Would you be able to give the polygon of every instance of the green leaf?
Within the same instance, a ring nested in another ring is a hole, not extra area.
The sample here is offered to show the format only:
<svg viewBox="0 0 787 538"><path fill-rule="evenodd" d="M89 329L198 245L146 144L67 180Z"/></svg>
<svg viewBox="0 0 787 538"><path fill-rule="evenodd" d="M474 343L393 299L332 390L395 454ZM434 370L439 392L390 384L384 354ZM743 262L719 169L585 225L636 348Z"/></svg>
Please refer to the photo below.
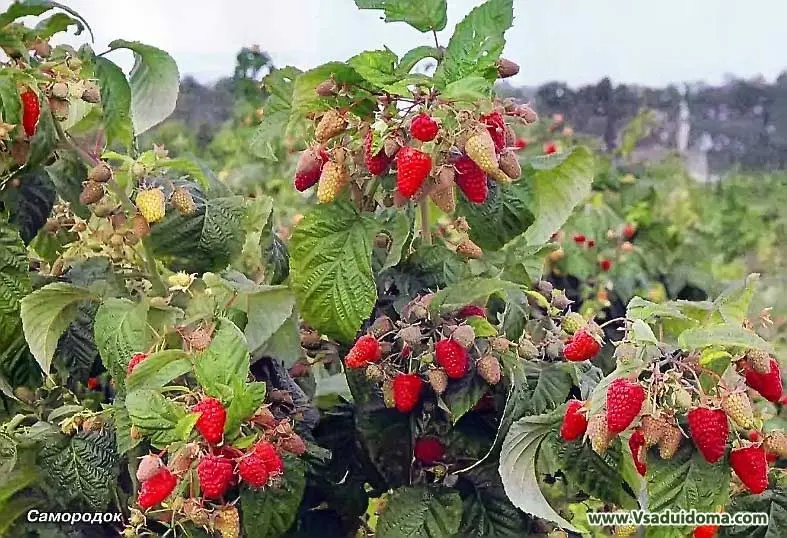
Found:
<svg viewBox="0 0 787 538"><path fill-rule="evenodd" d="M718 310L725 322L731 324L735 323L740 324L747 318L749 307L756 291L757 284L759 280L759 274L749 274L746 279L741 282L737 282L725 290L713 303L715 309Z"/></svg>
<svg viewBox="0 0 787 538"><path fill-rule="evenodd" d="M453 82L447 85L440 95L441 100L449 102L461 102L474 103L480 100L489 98L492 90L492 83L489 79L479 76L469 76Z"/></svg>
<svg viewBox="0 0 787 538"><path fill-rule="evenodd" d="M179 73L176 63L169 54L157 48L137 42L122 40L115 40L108 45L112 51L121 48L131 49L134 53L135 63L130 73L129 79L131 94L131 114L134 130L137 136L145 132L165 119L174 111L179 91Z"/></svg>
<svg viewBox="0 0 787 538"><path fill-rule="evenodd" d="M524 417L512 424L503 442L500 455L499 473L507 496L516 507L531 515L553 522L565 529L577 532L573 526L563 518L549 505L539 487L536 469L536 457L542 443L547 436L562 420L562 413L555 411L550 414Z"/></svg>
<svg viewBox="0 0 787 538"><path fill-rule="evenodd" d="M573 368L571 363L540 363L529 361L524 363L525 374L528 379L529 385L534 384L529 404L534 414L541 414L553 410L565 402L573 385L572 373Z"/></svg>
<svg viewBox="0 0 787 538"><path fill-rule="evenodd" d="M59 493L69 499L82 499L91 510L105 510L111 499L112 489L115 485L115 464L117 459L114 438L110 429L101 432L81 432L73 437L60 436L55 440L45 443L39 451L38 462L45 471L45 475Z"/></svg>
<svg viewBox="0 0 787 538"><path fill-rule="evenodd" d="M535 220L524 234L531 245L543 244L564 224L576 206L589 195L594 175L594 157L588 149L580 146L573 149L559 165L549 170L534 170L530 176L525 170L525 175L529 177L528 182L532 184Z"/></svg>
<svg viewBox="0 0 787 538"><path fill-rule="evenodd" d="M490 0L475 8L457 25L446 49L444 61L438 68L436 78L441 79L445 85L470 76L482 76L492 79L496 78L495 64L503 50L505 43L504 33L513 24L513 0Z"/></svg>
<svg viewBox="0 0 787 538"><path fill-rule="evenodd" d="M485 318L478 316L472 316L466 319L466 323L473 328L476 338L491 337L499 334L496 328Z"/></svg>
<svg viewBox="0 0 787 538"><path fill-rule="evenodd" d="M383 225L383 229L388 232L392 240L388 254L380 270L381 271L398 265L402 258L404 250L412 236L413 216L403 211L397 210L389 215Z"/></svg>
<svg viewBox="0 0 787 538"><path fill-rule="evenodd" d="M111 147L117 145L123 148L129 148L133 142L134 128L131 115L132 97L131 87L122 70L113 62L103 57L96 56L94 60L95 70L101 93L101 104L103 112L103 119L102 123L104 127L107 145Z"/></svg>
<svg viewBox="0 0 787 538"><path fill-rule="evenodd" d="M53 360L56 370L75 379L86 379L89 375L98 356L98 351L94 342L93 331L94 318L98 305L91 302L84 302L79 305L76 317L70 324L59 340Z"/></svg>
<svg viewBox="0 0 787 538"><path fill-rule="evenodd" d="M491 465L483 465L463 475L473 486L473 492L463 499L463 517L460 532L460 536L475 536L487 538L519 538L527 535L527 520L523 515L510 501L506 495L496 468Z"/></svg>
<svg viewBox="0 0 787 538"><path fill-rule="evenodd" d="M264 88L270 95L264 107L264 115L250 143L250 150L260 158L277 161L277 149L280 145L282 134L287 134L287 130L291 120L293 94L295 87L295 81L301 71L293 67L287 67L274 70L263 79ZM312 93L316 94L312 86Z"/></svg>
<svg viewBox="0 0 787 538"><path fill-rule="evenodd" d="M233 398L227 410L227 417L225 425L225 433L229 435L235 435L242 422L252 416L264 401L266 393L266 384L262 382L245 383L240 380L236 380L233 389Z"/></svg>
<svg viewBox="0 0 787 538"><path fill-rule="evenodd" d="M630 336L634 342L657 345L658 341L651 328L643 321L639 319L635 319L632 323L630 330Z"/></svg>
<svg viewBox="0 0 787 538"><path fill-rule="evenodd" d="M787 525L787 491L781 486L775 486L757 495L740 495L733 497L729 505L725 506L725 511L731 514L742 512L759 512L769 514L768 526L745 526L721 527L720 534L723 538L775 538L782 535Z"/></svg>
<svg viewBox="0 0 787 538"><path fill-rule="evenodd" d="M367 51L361 53L349 59L348 64L360 75L368 82L380 88L384 88L397 81L400 77L396 73L396 64L398 59L396 54L386 48L385 50Z"/></svg>
<svg viewBox="0 0 787 538"><path fill-rule="evenodd" d="M20 188L7 190L8 194L4 199L5 206L10 210L10 222L16 225L23 240L27 245L33 240L44 225L53 207L57 194L48 173L45 168L37 167L25 171L17 177L21 182Z"/></svg>
<svg viewBox="0 0 787 538"><path fill-rule="evenodd" d="M0 105L2 105L2 117L4 122L18 126L21 125L22 109L21 97L15 79L11 76L0 72ZM21 128L17 127L14 131L18 131Z"/></svg>
<svg viewBox="0 0 787 538"><path fill-rule="evenodd" d="M430 310L437 315L454 311L468 304L481 303L485 304L491 296L500 294L504 296L524 293L521 286L514 283L491 278L475 278L462 281L444 288L435 294L430 303Z"/></svg>
<svg viewBox="0 0 787 538"><path fill-rule="evenodd" d="M5 223L0 216L0 371L7 372L9 358L26 349L24 338L19 338L22 331L22 325L19 313L21 300L30 293L31 286L28 270L27 252L17 230Z"/></svg>
<svg viewBox="0 0 787 538"><path fill-rule="evenodd" d="M67 31L70 26L76 26L75 34L79 35L85 27L81 21L70 16L64 13L57 13L37 23L34 31L37 37L41 39L47 39L58 33Z"/></svg>
<svg viewBox="0 0 787 538"><path fill-rule="evenodd" d="M87 178L88 171L85 165L71 153L62 152L54 163L46 167L46 171L54 184L58 195L66 201L70 203L70 207L78 217L88 220L91 215L89 208L80 202L79 198L82 188L82 184Z"/></svg>
<svg viewBox="0 0 787 538"><path fill-rule="evenodd" d="M396 70L398 74L403 75L407 74L422 60L426 58L431 58L438 59L442 58L442 51L436 47L424 46L420 46L410 50L400 59L399 64Z"/></svg>
<svg viewBox="0 0 787 538"><path fill-rule="evenodd" d="M323 111L341 104L350 105L348 100L342 101L336 97L320 97L315 90L317 85L331 78L340 84L344 83L353 86L363 85L366 81L350 66L344 62L329 62L303 73L300 73L295 81L292 93L292 111L301 116L311 112ZM358 99L353 101L354 110L363 111L363 94L357 94ZM291 117L288 127L288 133L293 126ZM377 102L369 100L368 104Z"/></svg>
<svg viewBox="0 0 787 538"><path fill-rule="evenodd" d="M23 330L31 352L44 372L48 374L50 366L59 338L76 316L79 302L92 299L92 295L86 290L65 283L55 282L35 291L21 300L21 315Z"/></svg>
<svg viewBox="0 0 787 538"><path fill-rule="evenodd" d="M405 538L409 537L440 538L454 536L459 530L462 514L462 502L457 490L442 487L407 486L396 489L389 498L384 511L379 517L376 528L376 535L380 538Z"/></svg>
<svg viewBox="0 0 787 538"><path fill-rule="evenodd" d="M678 340L681 347L686 350L695 350L710 346L737 347L747 349L760 349L772 354L776 353L773 346L752 331L744 328L736 323L720 325L721 326L695 328L684 331L679 335Z"/></svg>
<svg viewBox="0 0 787 538"><path fill-rule="evenodd" d="M137 365L132 372L126 379L126 387L129 392L141 389L157 389L163 387L174 379L191 371L192 365L189 355L181 350L172 349L154 353Z"/></svg>
<svg viewBox="0 0 787 538"><path fill-rule="evenodd" d="M267 356L283 363L286 368L291 367L301 357L302 349L300 344L299 327L299 317L297 311L293 311L293 313L266 342L254 355L255 359L263 356Z"/></svg>
<svg viewBox="0 0 787 538"><path fill-rule="evenodd" d="M125 379L128 364L133 354L147 351L152 343L152 336L147 321L148 306L147 302L135 303L127 299L109 298L100 306L96 315L94 325L95 341L104 365L114 380L119 382Z"/></svg>
<svg viewBox="0 0 787 538"><path fill-rule="evenodd" d="M222 318L209 347L197 355L194 366L196 377L207 393L223 399L224 393L221 385L231 387L237 379L245 380L248 375L250 361L246 339L244 335L238 327L226 318Z"/></svg>
<svg viewBox="0 0 787 538"><path fill-rule="evenodd" d="M178 429L179 423L189 415L184 406L163 396L159 391L150 389L142 389L131 392L126 396L125 403L131 423L141 429L145 434L150 436L152 445L162 448L172 442L185 440L190 432L183 435L183 430Z"/></svg>
<svg viewBox="0 0 787 538"><path fill-rule="evenodd" d="M131 428L132 424L125 403L125 398L117 395L112 405L112 414L116 435L117 449L119 454L124 454L139 444L143 440L140 438L135 439L131 437Z"/></svg>
<svg viewBox="0 0 787 538"><path fill-rule="evenodd" d="M68 13L77 19L90 32L91 40L94 39L92 31L86 21L74 10L60 3L48 0L17 0L4 12L0 14L0 29L17 19L28 16L37 16L53 9L59 9Z"/></svg>
<svg viewBox="0 0 787 538"><path fill-rule="evenodd" d="M40 98L40 116L33 136L30 141L30 150L27 163L29 167L37 166L49 160L57 142L58 137L53 117L52 117L47 99Z"/></svg>
<svg viewBox="0 0 787 538"><path fill-rule="evenodd" d="M261 286L257 292L248 295L248 306L246 310L248 318L245 333L250 353L255 356L285 324L292 317L296 301L292 290L283 286Z"/></svg>
<svg viewBox="0 0 787 538"><path fill-rule="evenodd" d="M359 215L351 205L341 202L318 206L305 216L296 228L290 241L291 265L291 282L299 302L302 316L307 322L321 333L345 342L352 340L364 321L371 313L377 296L377 292L371 268L371 254L373 241L378 229L377 224L369 218Z"/></svg>
<svg viewBox="0 0 787 538"><path fill-rule="evenodd" d="M458 213L464 215L471 227L470 238L484 250L494 250L499 249L524 232L534 223L535 218L532 211L533 204L533 188L530 180L502 185L496 182L490 183L487 199L484 204L478 205L468 202L463 195L458 196Z"/></svg>
<svg viewBox="0 0 787 538"><path fill-rule="evenodd" d="M285 533L295 521L304 492L306 483L304 463L298 458L285 457L284 474L283 484L279 487L274 487L259 489L242 488L240 497L241 517L244 533L247 538L277 538Z"/></svg>
<svg viewBox="0 0 787 538"><path fill-rule="evenodd" d="M448 407L452 424L456 424L459 420L473 408L489 389L488 384L477 375L466 375L461 379L454 382L450 383L443 397Z"/></svg>
<svg viewBox="0 0 787 538"><path fill-rule="evenodd" d="M384 10L385 22L405 22L421 32L438 31L443 30L447 23L447 0L421 0L414 2L407 0L355 0L356 6L360 9L369 9Z"/></svg>

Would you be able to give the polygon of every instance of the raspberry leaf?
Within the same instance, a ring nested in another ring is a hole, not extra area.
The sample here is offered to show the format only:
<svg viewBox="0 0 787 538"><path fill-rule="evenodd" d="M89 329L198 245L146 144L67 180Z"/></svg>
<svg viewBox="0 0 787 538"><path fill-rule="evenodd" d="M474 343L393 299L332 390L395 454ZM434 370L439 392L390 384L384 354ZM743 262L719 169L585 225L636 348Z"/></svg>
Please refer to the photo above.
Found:
<svg viewBox="0 0 787 538"><path fill-rule="evenodd" d="M500 294L505 297L516 297L524 294L522 287L514 283L492 278L476 278L455 283L441 290L435 294L430 303L430 310L435 314L442 314L457 310L468 304L485 304L491 296Z"/></svg>
<svg viewBox="0 0 787 538"><path fill-rule="evenodd" d="M532 187L529 181L521 181L510 184L502 185L496 182L490 182L487 198L484 204L473 204L466 200L464 196L459 196L457 205L458 213L465 216L471 227L470 238L484 250L497 250L527 230L533 223L535 218L532 211L533 202Z"/></svg>
<svg viewBox="0 0 787 538"><path fill-rule="evenodd" d="M25 244L30 244L44 225L57 198L57 192L45 168L35 167L17 176L21 182L20 189L12 189L4 199L5 206L10 214L9 221L17 227Z"/></svg>
<svg viewBox="0 0 787 538"><path fill-rule="evenodd" d="M348 64L362 77L368 82L380 88L385 88L398 80L399 76L396 72L396 65L398 60L397 55L389 50L385 50L365 51L349 59Z"/></svg>
<svg viewBox="0 0 787 538"><path fill-rule="evenodd" d="M129 392L141 389L154 389L163 387L174 379L191 371L192 363L188 354L181 350L171 349L152 354L137 365L126 379L126 387Z"/></svg>
<svg viewBox="0 0 787 538"><path fill-rule="evenodd" d="M526 525L524 516L507 498L495 466L491 464L487 464L474 469L463 475L473 486L473 492L463 499L463 515L459 536L493 536L499 538L517 538L522 536L522 530Z"/></svg>
<svg viewBox="0 0 787 538"><path fill-rule="evenodd" d="M291 272L292 284L300 305L303 318L317 330L333 338L348 342L354 338L363 321L369 317L377 297L377 292L371 268L371 256L373 241L378 229L378 224L369 218L361 216L351 205L341 202L315 207L299 224L291 238Z"/></svg>
<svg viewBox="0 0 787 538"><path fill-rule="evenodd" d="M164 448L170 443L187 439L199 415L195 413L188 413L184 405L164 397L159 391L151 389L141 389L130 393L126 397L125 402L131 423L149 436L153 445L160 448Z"/></svg>
<svg viewBox="0 0 787 538"><path fill-rule="evenodd" d="M462 515L462 502L457 490L439 487L413 486L396 489L389 499L384 512L380 515L376 529L378 538L398 538L404 536L421 536L434 538L454 535L459 531Z"/></svg>
<svg viewBox="0 0 787 538"><path fill-rule="evenodd" d="M275 538L284 534L295 521L304 491L306 482L304 465L300 459L284 456L284 479L281 487L258 489L251 489L245 486L241 491L240 503L243 508L243 514L242 523L245 535L249 538Z"/></svg>
<svg viewBox="0 0 787 538"><path fill-rule="evenodd" d="M553 363L539 363L527 361L523 365L528 384L533 388L529 403L530 411L534 414L542 414L553 410L565 402L572 387L573 364L565 362Z"/></svg>
<svg viewBox="0 0 787 538"><path fill-rule="evenodd" d="M455 424L474 407L489 389L488 384L478 376L470 372L460 379L450 384L443 397L451 416L451 423Z"/></svg>
<svg viewBox="0 0 787 538"><path fill-rule="evenodd" d="M453 82L447 85L440 95L441 100L452 102L461 102L474 103L480 100L489 98L492 87L492 83L489 79L479 76L469 76Z"/></svg>
<svg viewBox="0 0 787 538"><path fill-rule="evenodd" d="M731 538L766 538L780 535L787 526L787 492L782 486L776 486L756 495L740 495L733 497L729 505L724 510L731 514L739 512L760 512L769 514L768 526L747 527L741 526L724 528L724 536Z"/></svg>
<svg viewBox="0 0 787 538"><path fill-rule="evenodd" d="M25 342L21 335L22 322L19 316L20 302L29 293L31 288L25 247L16 229L0 219L0 273L3 277L0 281L0 362L3 366L0 371L12 381L14 386L21 384L15 381L26 381L27 375L21 375L22 379L16 379L15 371L19 374L23 374L22 369L13 367L15 362L11 358L20 355L25 356L26 348ZM34 371L35 366L24 370Z"/></svg>
<svg viewBox="0 0 787 538"><path fill-rule="evenodd" d="M356 6L360 9L369 9L384 10L385 22L404 22L422 32L437 31L443 30L447 23L447 0L422 0L415 2L408 0L355 0Z"/></svg>
<svg viewBox="0 0 787 538"><path fill-rule="evenodd" d="M197 354L194 364L194 369L197 379L208 394L227 402L232 397L231 388L228 395L227 388L232 387L236 379L243 379L247 378L250 361L246 338L239 328L226 318L220 318L218 327L208 348L204 351Z"/></svg>
<svg viewBox="0 0 787 538"><path fill-rule="evenodd" d="M401 75L409 74L412 69L422 60L426 58L432 58L438 60L442 57L442 51L434 47L426 46L420 46L410 50L402 56L397 67L397 73Z"/></svg>
<svg viewBox="0 0 787 538"><path fill-rule="evenodd" d="M227 409L227 416L224 430L226 434L232 436L236 435L241 422L251 417L263 402L266 394L266 384L263 382L257 382L245 383L240 379L236 379L232 385L233 393L233 398Z"/></svg>
<svg viewBox="0 0 787 538"><path fill-rule="evenodd" d="M125 148L130 147L133 141L133 126L130 113L131 107L131 89L127 79L120 67L107 58L96 56L93 60L101 92L101 99L103 115L103 120L108 146L112 147L117 144Z"/></svg>
<svg viewBox="0 0 787 538"><path fill-rule="evenodd" d="M773 346L752 331L744 328L738 324L731 323L712 327L702 327L683 331L678 338L678 342L684 350L692 350L701 349L709 346L751 349L759 349L774 354L775 352Z"/></svg>
<svg viewBox="0 0 787 538"><path fill-rule="evenodd" d="M414 220L413 212L391 211L387 216L383 224L383 229L389 233L392 239L387 255L380 271L396 266L401 261L403 253L406 247L412 239L412 231Z"/></svg>
<svg viewBox="0 0 787 538"><path fill-rule="evenodd" d="M96 314L94 325L94 338L103 363L114 379L118 381L125 379L128 363L134 353L142 352L148 349L153 338L147 321L148 307L146 302L135 303L127 299L117 298L109 298L101 304Z"/></svg>

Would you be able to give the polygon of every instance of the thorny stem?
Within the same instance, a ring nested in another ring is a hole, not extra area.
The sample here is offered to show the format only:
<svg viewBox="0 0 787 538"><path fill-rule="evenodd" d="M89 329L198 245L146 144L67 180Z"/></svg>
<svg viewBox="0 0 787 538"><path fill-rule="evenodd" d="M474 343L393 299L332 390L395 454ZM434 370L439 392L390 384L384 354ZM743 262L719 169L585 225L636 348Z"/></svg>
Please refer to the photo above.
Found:
<svg viewBox="0 0 787 538"><path fill-rule="evenodd" d="M155 258L150 242L148 238L142 238L141 243L143 247L144 254L143 258L146 269L155 293L160 296L165 296L167 293L167 288L164 283L156 265ZM93 167L100 162L97 158L90 154L74 142L65 132L53 116L53 121L59 138L81 158L88 166ZM125 191L113 178L108 183L109 187L116 195L121 202L124 209L130 213L135 213L136 209L133 203Z"/></svg>
<svg viewBox="0 0 787 538"><path fill-rule="evenodd" d="M424 245L432 245L432 239L430 230L429 213L429 198L425 197L420 203L421 223L422 237Z"/></svg>

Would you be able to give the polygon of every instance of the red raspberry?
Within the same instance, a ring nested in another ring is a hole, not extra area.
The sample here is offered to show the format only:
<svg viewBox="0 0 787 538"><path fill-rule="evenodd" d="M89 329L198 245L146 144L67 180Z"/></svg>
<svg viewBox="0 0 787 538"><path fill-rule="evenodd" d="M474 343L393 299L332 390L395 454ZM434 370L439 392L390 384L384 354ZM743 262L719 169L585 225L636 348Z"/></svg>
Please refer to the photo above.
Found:
<svg viewBox="0 0 787 538"><path fill-rule="evenodd" d="M712 409L705 407L699 407L689 411L687 417L690 434L695 444L705 459L711 463L716 463L725 453L729 430L727 414L721 409Z"/></svg>
<svg viewBox="0 0 787 538"><path fill-rule="evenodd" d="M526 149L528 145L528 141L522 138L518 138L515 143L515 147L520 150Z"/></svg>
<svg viewBox="0 0 787 538"><path fill-rule="evenodd" d="M445 452L445 446L437 439L429 437L421 437L416 440L414 447L414 458L422 464L431 465L443 459Z"/></svg>
<svg viewBox="0 0 787 538"><path fill-rule="evenodd" d="M400 194L406 198L412 198L418 191L431 170L432 166L432 160L429 155L414 148L410 147L403 147L398 151L396 156L397 168L397 188Z"/></svg>
<svg viewBox="0 0 787 538"><path fill-rule="evenodd" d="M607 428L611 434L616 434L625 430L633 421L637 417L646 398L646 394L644 388L639 384L624 378L619 378L612 381L607 390L606 406Z"/></svg>
<svg viewBox="0 0 787 538"><path fill-rule="evenodd" d="M40 105L38 97L34 91L28 89L21 93L20 95L22 103L22 123L24 131L27 136L32 136L35 134L37 125L40 115Z"/></svg>
<svg viewBox="0 0 787 538"><path fill-rule="evenodd" d="M345 358L345 365L350 368L360 368L365 366L370 363L379 361L381 357L381 347L377 339L371 335L364 335L357 340Z"/></svg>
<svg viewBox="0 0 787 538"><path fill-rule="evenodd" d="M415 374L397 374L393 380L393 397L395 406L397 410L403 413L409 413L418 404L423 386L423 382L419 376Z"/></svg>
<svg viewBox="0 0 787 538"><path fill-rule="evenodd" d="M557 145L552 142L548 142L550 143L545 143L543 147L543 153L547 155L553 154L557 152Z"/></svg>
<svg viewBox="0 0 787 538"><path fill-rule="evenodd" d="M138 364L142 362L148 358L148 354L142 353L135 353L132 357L128 364L127 369L127 374L131 374L134 369Z"/></svg>
<svg viewBox="0 0 787 538"><path fill-rule="evenodd" d="M703 525L695 528L692 534L693 538L714 538L716 537L719 526L715 525Z"/></svg>
<svg viewBox="0 0 787 538"><path fill-rule="evenodd" d="M783 388L779 363L774 359L770 359L770 372L765 374L759 373L749 367L746 367L745 374L746 383L768 400L774 403L778 403L782 397L783 392Z"/></svg>
<svg viewBox="0 0 787 538"><path fill-rule="evenodd" d="M418 140L425 142L431 141L435 139L439 131L439 127L436 121L431 116L426 113L420 113L412 119L410 130L411 135Z"/></svg>
<svg viewBox="0 0 787 538"><path fill-rule="evenodd" d="M471 202L475 204L481 204L485 202L488 192L487 177L485 172L471 159L467 156L463 154L454 164L457 172L455 178L455 182L466 198Z"/></svg>
<svg viewBox="0 0 787 538"><path fill-rule="evenodd" d="M385 174L389 167L392 160L385 154L383 148L374 155L372 154L373 134L371 130L369 130L364 141L364 160L367 168L372 175L379 176Z"/></svg>
<svg viewBox="0 0 787 538"><path fill-rule="evenodd" d="M628 442L629 446L635 465L636 470L641 476L645 476L646 472L646 463L645 458L647 453L647 449L645 446L645 436L641 429L637 428L632 434Z"/></svg>
<svg viewBox="0 0 787 538"><path fill-rule="evenodd" d="M596 245L595 240L591 239L590 238L587 242L587 246L588 248L592 248Z"/></svg>
<svg viewBox="0 0 787 538"><path fill-rule="evenodd" d="M731 452L729 458L730 465L735 473L749 490L755 494L761 494L768 486L768 467L765 449L760 446L750 446L745 448L740 448Z"/></svg>
<svg viewBox="0 0 787 538"><path fill-rule="evenodd" d="M260 441L254 448L253 452L255 456L261 459L264 464L269 475L274 476L281 474L284 468L284 463L275 446L271 443L267 441Z"/></svg>
<svg viewBox="0 0 787 538"><path fill-rule="evenodd" d="M143 510L150 508L159 504L169 496L175 488L177 483L177 478L167 467L162 467L158 472L148 479L142 482L138 498L138 504Z"/></svg>
<svg viewBox="0 0 787 538"><path fill-rule="evenodd" d="M437 364L443 367L449 378L454 379L461 379L467 372L469 363L469 359L467 351L459 342L449 339L444 339L437 342L435 346L435 359Z"/></svg>
<svg viewBox="0 0 787 538"><path fill-rule="evenodd" d="M296 174L293 184L296 190L302 192L310 188L318 182L320 175L319 169L316 173L304 174Z"/></svg>
<svg viewBox="0 0 787 538"><path fill-rule="evenodd" d="M484 308L480 306L470 304L472 305L467 305L461 308L456 315L457 318L462 319L466 319L470 317L486 317L486 312Z"/></svg>
<svg viewBox="0 0 787 538"><path fill-rule="evenodd" d="M588 425L588 421L586 415L580 412L583 407L585 402L576 399L568 401L560 430L561 437L566 441L572 441L577 439L584 435Z"/></svg>
<svg viewBox="0 0 787 538"><path fill-rule="evenodd" d="M575 234L573 237L574 242L577 244L581 244L585 242L586 240L586 236L582 234Z"/></svg>
<svg viewBox="0 0 787 538"><path fill-rule="evenodd" d="M197 430L209 443L218 444L222 440L226 419L226 411L220 402L213 398L209 397L204 399L191 408L193 412L199 412L200 416L197 420L195 426Z"/></svg>
<svg viewBox="0 0 787 538"><path fill-rule="evenodd" d="M269 477L269 473L263 459L253 453L250 453L243 457L239 463L238 470L240 478L251 486L257 488L264 486L268 483Z"/></svg>
<svg viewBox="0 0 787 538"><path fill-rule="evenodd" d="M489 133L491 136L494 143L496 152L502 151L505 147L505 121L502 115L498 112L493 112L491 113L480 117L481 122L485 124Z"/></svg>
<svg viewBox="0 0 787 538"><path fill-rule="evenodd" d="M199 479L201 491L204 497L210 499L219 499L224 495L231 485L234 475L232 461L221 456L209 455L205 455L200 460L197 466L197 472Z"/></svg>
<svg viewBox="0 0 787 538"><path fill-rule="evenodd" d="M752 442L758 442L762 440L763 436L761 432L754 430L752 430L747 433L747 439Z"/></svg>
<svg viewBox="0 0 787 538"><path fill-rule="evenodd" d="M636 228L634 225L630 224L626 224L623 230L623 236L628 240L632 239L636 233Z"/></svg>
<svg viewBox="0 0 787 538"><path fill-rule="evenodd" d="M604 258L606 259L602 259L599 263L599 266L601 270L606 272L610 270L612 266L612 264L611 260Z"/></svg>
<svg viewBox="0 0 787 538"><path fill-rule="evenodd" d="M567 360L572 361L583 361L588 360L594 357L599 353L601 346L598 340L591 334L587 328L582 328L575 333L569 340L564 349L564 355Z"/></svg>

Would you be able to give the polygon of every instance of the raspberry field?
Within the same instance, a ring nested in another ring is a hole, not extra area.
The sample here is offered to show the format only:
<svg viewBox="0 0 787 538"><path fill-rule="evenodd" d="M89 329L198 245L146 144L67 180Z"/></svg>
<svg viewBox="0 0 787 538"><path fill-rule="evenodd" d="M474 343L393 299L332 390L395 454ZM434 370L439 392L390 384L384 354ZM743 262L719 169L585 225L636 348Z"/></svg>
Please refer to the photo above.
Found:
<svg viewBox="0 0 787 538"><path fill-rule="evenodd" d="M643 103L613 141L577 129L546 91L524 100L509 82L523 70L505 43L524 15L513 0L487 0L448 25L446 0L354 0L358 9L379 15L378 24L409 25L422 38L401 56L384 45L324 64L276 67L259 47L243 48L225 90L232 98L232 113L209 133L182 121L185 83L173 56L155 46L119 38L98 51L90 22L66 5L46 0L21 0L0 15L0 537L433 538L502 537L775 537L787 534L787 442L783 369L787 323L786 172L728 169L718 181L700 182L679 151L642 160L641 151L661 131L660 116ZM633 510L768 513L767 526L590 526L587 513ZM134 66L127 74L115 60L118 50L134 56Z"/></svg>

